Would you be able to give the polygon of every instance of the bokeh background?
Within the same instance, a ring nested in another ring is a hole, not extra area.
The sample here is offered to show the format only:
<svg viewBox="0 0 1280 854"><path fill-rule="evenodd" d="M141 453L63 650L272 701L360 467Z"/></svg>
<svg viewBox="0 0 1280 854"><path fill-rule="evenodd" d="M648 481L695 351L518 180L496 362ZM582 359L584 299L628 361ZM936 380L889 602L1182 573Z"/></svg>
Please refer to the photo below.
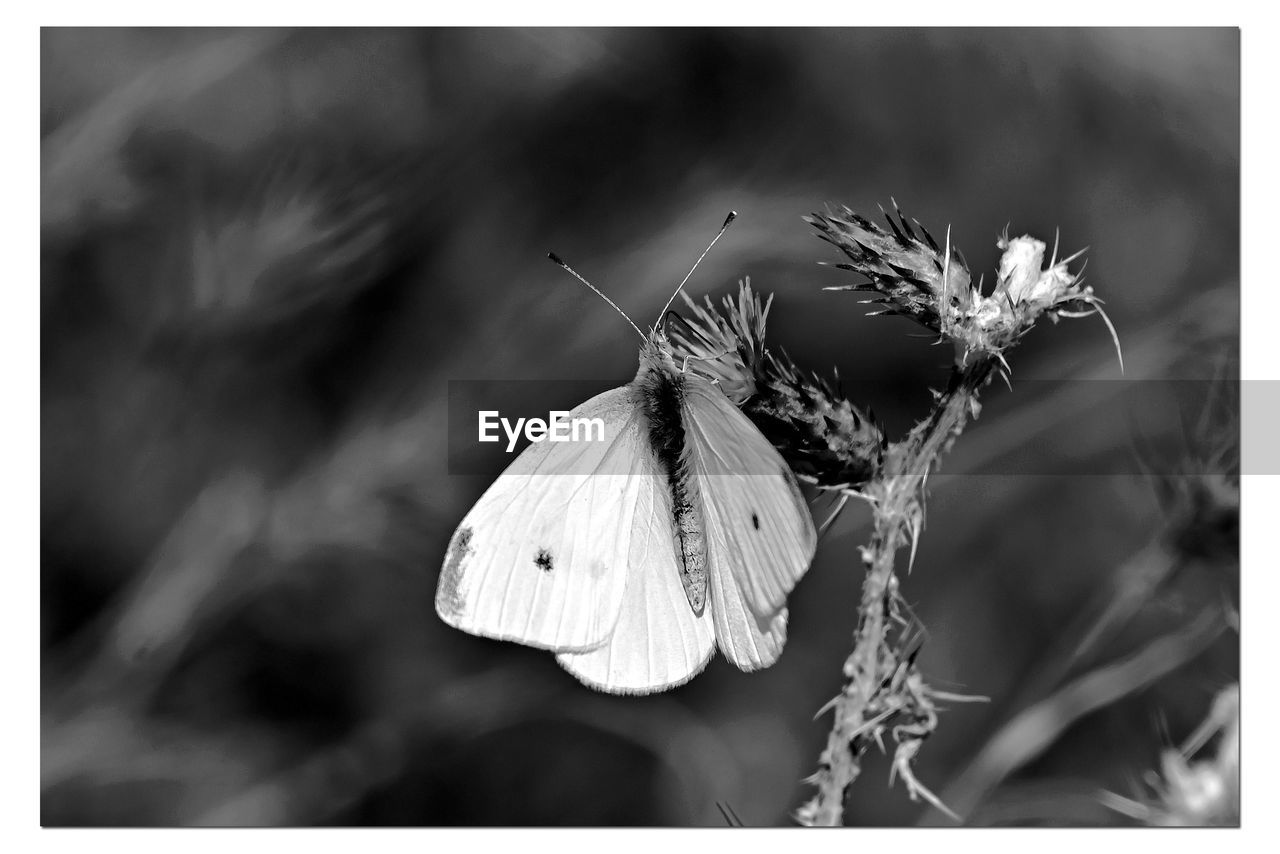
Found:
<svg viewBox="0 0 1280 854"><path fill-rule="evenodd" d="M600 391L631 379L636 355L632 334L608 307L543 258L553 248L641 321L651 319L731 207L741 216L688 285L692 296L731 294L742 276L775 297L768 340L823 374L837 366L852 400L873 407L895 437L925 414L950 358L900 318L867 318L853 295L820 290L850 280L800 217L831 202L872 214L892 197L940 237L948 226L976 274L994 269L1002 229L1089 250L1088 274L1120 332L1129 380L1195 380L1192 404L1154 419L1126 405L1110 337L1098 319L1042 327L1012 354L1013 392L998 385L933 482L926 529L904 591L926 633L919 664L931 683L991 701L952 705L917 761L917 776L972 825L1149 823L1179 793L1164 752L1190 738L1238 676L1236 512L1239 190L1239 33L1235 30L46 30L41 35L41 419L42 822L47 825L316 824L724 825L723 803L747 825L783 824L803 799L829 724L813 715L838 690L855 620L866 512L852 506L823 539L814 565L791 599L790 642L774 668L748 676L719 659L686 687L653 697L615 698L584 689L544 652L472 637L441 624L431 602L447 537L494 475L451 475L445 461L449 380L592 380ZM888 762L872 753L846 805L849 824L902 825L948 821L888 781Z"/></svg>

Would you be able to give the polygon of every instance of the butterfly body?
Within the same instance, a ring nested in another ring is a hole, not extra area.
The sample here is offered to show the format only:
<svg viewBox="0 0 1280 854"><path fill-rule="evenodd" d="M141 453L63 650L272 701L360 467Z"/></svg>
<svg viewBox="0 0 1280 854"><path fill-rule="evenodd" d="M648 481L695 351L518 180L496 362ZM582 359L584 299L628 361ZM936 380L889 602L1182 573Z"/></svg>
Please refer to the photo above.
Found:
<svg viewBox="0 0 1280 854"><path fill-rule="evenodd" d="M641 351L640 367L632 384L647 423L648 438L666 482L670 495L676 546L680 563L680 578L690 606L699 616L704 609L707 588L705 523L702 517L696 479L691 478L683 416L685 376L677 367L665 342L653 336Z"/></svg>

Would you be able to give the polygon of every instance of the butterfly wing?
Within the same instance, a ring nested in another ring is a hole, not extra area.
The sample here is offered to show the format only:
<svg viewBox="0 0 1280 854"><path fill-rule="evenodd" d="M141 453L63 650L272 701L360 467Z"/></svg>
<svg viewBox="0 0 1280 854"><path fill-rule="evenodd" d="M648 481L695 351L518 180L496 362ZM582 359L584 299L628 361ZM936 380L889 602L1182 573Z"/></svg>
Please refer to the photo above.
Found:
<svg viewBox="0 0 1280 854"><path fill-rule="evenodd" d="M688 681L705 667L715 650L715 634L709 607L700 616L693 613L680 580L672 523L671 497L663 476L655 472L644 477L645 487L641 490L633 519L626 585L620 616L609 640L596 649L578 653L562 653L556 657L560 664L589 686L614 693L642 694L665 690Z"/></svg>
<svg viewBox="0 0 1280 854"><path fill-rule="evenodd" d="M756 641L785 635L784 601L809 566L816 548L816 534L810 514L789 467L761 433L713 384L694 374L687 374L683 415L691 472L697 478L708 535L709 582L717 602L717 638L751 647ZM771 643L765 642L759 653L766 659ZM730 637L721 637L721 619L731 622L723 627Z"/></svg>
<svg viewBox="0 0 1280 854"><path fill-rule="evenodd" d="M569 418L598 418L604 422L604 441L540 442L531 444L488 489L462 521L450 541L436 595L436 611L447 624L471 633L556 650L585 650L602 644L614 629L622 605L628 564L635 543L634 514L650 488L642 463L651 455L641 428L642 417L627 386L594 397L571 412Z"/></svg>
<svg viewBox="0 0 1280 854"><path fill-rule="evenodd" d="M715 557L725 553L724 540L715 531L709 535L709 568L710 607L713 617L717 644L727 659L741 670L751 671L771 666L780 655L785 644L788 610L784 607L767 616L757 616L744 600L742 592L724 561Z"/></svg>

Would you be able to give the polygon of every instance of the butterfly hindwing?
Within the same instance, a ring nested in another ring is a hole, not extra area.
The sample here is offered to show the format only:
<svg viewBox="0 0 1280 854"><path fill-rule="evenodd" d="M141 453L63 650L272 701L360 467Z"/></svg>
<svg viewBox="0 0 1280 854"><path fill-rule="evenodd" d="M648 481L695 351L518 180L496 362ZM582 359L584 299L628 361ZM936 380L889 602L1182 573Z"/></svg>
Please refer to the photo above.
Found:
<svg viewBox="0 0 1280 854"><path fill-rule="evenodd" d="M561 651L590 649L603 643L613 630L623 603L628 561L637 534L648 536L647 528L634 526L634 514L650 484L639 463L649 454L641 422L627 386L594 397L571 412L569 418L598 418L604 422L604 441L544 442L531 444L488 489L458 526L446 553L436 597L436 610L446 623L471 633Z"/></svg>
<svg viewBox="0 0 1280 854"><path fill-rule="evenodd" d="M718 533L712 532L709 541L711 552L709 580L711 608L714 620L717 645L728 660L742 670L751 671L771 666L780 655L785 644L788 610L784 607L767 616L758 616L744 601L742 592L733 575L714 555L718 553L723 554L723 541Z"/></svg>
<svg viewBox="0 0 1280 854"><path fill-rule="evenodd" d="M816 534L809 511L787 464L749 419L713 384L691 372L686 375L683 417L691 474L697 477L708 536L708 559L713 591L722 587L721 604L729 608L743 607L763 626L771 625L792 589L808 568L816 549ZM732 584L738 595L734 597L728 585Z"/></svg>
<svg viewBox="0 0 1280 854"><path fill-rule="evenodd" d="M641 491L633 519L626 586L620 616L609 640L596 649L579 653L562 653L557 657L561 665L591 687L617 693L648 693L665 690L688 681L705 667L715 651L715 634L710 608L695 616L681 584L672 529L671 503L665 477L655 472L645 478L646 488Z"/></svg>

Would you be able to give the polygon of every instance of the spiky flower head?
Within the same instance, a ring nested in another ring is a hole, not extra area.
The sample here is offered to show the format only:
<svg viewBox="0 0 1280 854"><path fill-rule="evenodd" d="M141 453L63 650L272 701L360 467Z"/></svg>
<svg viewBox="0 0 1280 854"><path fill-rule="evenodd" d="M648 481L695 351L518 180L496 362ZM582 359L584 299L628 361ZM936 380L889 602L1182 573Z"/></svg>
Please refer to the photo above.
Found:
<svg viewBox="0 0 1280 854"><path fill-rule="evenodd" d="M1147 775L1155 795L1136 800L1105 792L1103 799L1113 809L1151 825L1164 826L1237 826L1240 820L1239 782L1240 778L1239 685L1234 683L1222 689L1215 698L1208 716L1180 749L1167 749L1161 754L1160 772ZM1216 741L1216 748L1203 749L1209 741Z"/></svg>
<svg viewBox="0 0 1280 854"><path fill-rule="evenodd" d="M909 218L894 204L895 217L885 212L887 231L846 206L838 213L816 213L803 219L818 229L818 236L839 248L852 262L834 264L838 268L865 275L870 282L826 288L835 291L869 291L878 294L863 302L880 306L872 315L899 315L910 317L922 326L941 334L946 318L939 308L962 298L969 293L970 273L962 254L953 245L941 249L931 234L916 220Z"/></svg>
<svg viewBox="0 0 1280 854"><path fill-rule="evenodd" d="M856 488L880 469L886 437L871 413L861 411L842 396L838 384L800 371L785 353L769 351L765 346L765 329L771 298L762 303L747 279L741 283L737 297L726 296L718 309L708 297L702 306L685 296L688 317L674 317L666 329L676 358L690 358L690 368L715 381L771 441L798 476L816 485L833 489Z"/></svg>
<svg viewBox="0 0 1280 854"><path fill-rule="evenodd" d="M846 207L837 214L816 213L805 219L819 230L818 236L838 247L853 262L834 265L866 276L870 281L827 289L869 291L877 295L864 301L881 307L872 314L905 315L955 345L957 364L962 367L979 358L995 359L1007 376L1008 368L1003 354L1031 330L1043 314L1054 320L1099 314L1107 324L1119 353L1118 338L1095 293L1067 268L1082 252L1058 261L1056 248L1046 268L1043 263L1047 244L1028 235L1012 239L1004 234L996 244L1004 253L999 263L996 284L990 294L984 294L981 282L975 287L962 253L951 243L949 229L942 248L924 226L904 214L894 203L894 214L885 213L888 231Z"/></svg>

